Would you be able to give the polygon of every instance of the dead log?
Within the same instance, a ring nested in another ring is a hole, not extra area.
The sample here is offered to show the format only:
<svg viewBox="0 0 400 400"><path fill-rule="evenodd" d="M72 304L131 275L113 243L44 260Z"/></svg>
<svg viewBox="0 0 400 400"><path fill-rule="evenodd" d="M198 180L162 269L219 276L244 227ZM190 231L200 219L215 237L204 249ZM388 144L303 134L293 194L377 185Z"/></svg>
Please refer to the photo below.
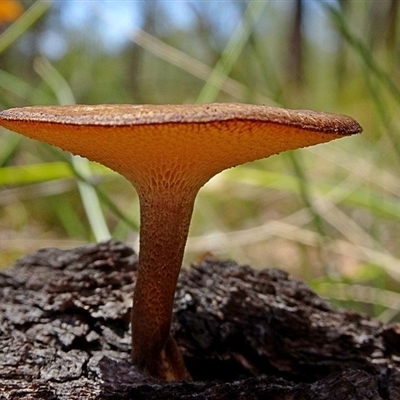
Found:
<svg viewBox="0 0 400 400"><path fill-rule="evenodd" d="M133 250L122 243L111 241L67 251L44 249L17 262L15 266L0 273L0 399L289 399L400 399L400 324L385 325L372 318L349 311L336 309L309 289L303 282L289 278L286 273L276 269L255 270L247 266L240 266L232 261L206 260L181 273L175 301L173 330L194 382L163 383L146 377L130 363L130 340L129 317L136 273L137 257Z"/></svg>

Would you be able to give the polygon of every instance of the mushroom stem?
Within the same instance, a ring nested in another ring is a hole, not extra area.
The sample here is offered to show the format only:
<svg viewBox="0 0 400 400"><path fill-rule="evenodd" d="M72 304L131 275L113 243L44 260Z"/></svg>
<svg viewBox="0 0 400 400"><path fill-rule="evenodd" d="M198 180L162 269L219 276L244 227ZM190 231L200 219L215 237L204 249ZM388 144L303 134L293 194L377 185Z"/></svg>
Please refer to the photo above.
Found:
<svg viewBox="0 0 400 400"><path fill-rule="evenodd" d="M135 288L132 313L132 357L135 364L145 372L154 377L167 380L191 379L186 369L181 355L174 340L170 334L171 318L176 285L181 266L196 193L188 195L187 191L179 189L166 189L160 193L159 189L151 193L139 191L141 214L139 265L137 281Z"/></svg>

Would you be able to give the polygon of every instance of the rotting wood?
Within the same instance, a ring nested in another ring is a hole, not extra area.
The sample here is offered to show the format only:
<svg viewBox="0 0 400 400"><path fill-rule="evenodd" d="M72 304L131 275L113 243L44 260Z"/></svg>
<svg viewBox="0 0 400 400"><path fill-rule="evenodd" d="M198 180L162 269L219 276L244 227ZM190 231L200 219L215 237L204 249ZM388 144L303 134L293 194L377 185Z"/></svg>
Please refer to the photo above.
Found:
<svg viewBox="0 0 400 400"><path fill-rule="evenodd" d="M44 249L17 262L15 266L0 273L0 399L236 399L383 399L400 400L400 324L384 325L376 320L350 311L336 309L315 294L302 282L288 277L286 273L276 269L254 270L246 266L240 266L232 261L206 260L181 273L176 296L173 325L174 335L195 382L162 383L144 376L130 362L130 322L131 294L134 287L137 258L132 249L122 243L112 241L70 250Z"/></svg>

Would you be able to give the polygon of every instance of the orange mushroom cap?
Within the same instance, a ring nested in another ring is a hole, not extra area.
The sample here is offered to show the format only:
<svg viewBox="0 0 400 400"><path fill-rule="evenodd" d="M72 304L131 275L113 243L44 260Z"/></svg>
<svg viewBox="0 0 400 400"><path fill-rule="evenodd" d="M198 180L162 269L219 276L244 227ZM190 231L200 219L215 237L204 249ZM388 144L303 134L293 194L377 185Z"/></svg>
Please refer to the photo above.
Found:
<svg viewBox="0 0 400 400"><path fill-rule="evenodd" d="M4 1L0 1L0 24L4 23L5 22L11 22L15 20L23 14L24 10L19 1L15 0L2 0Z"/></svg>
<svg viewBox="0 0 400 400"><path fill-rule="evenodd" d="M202 105L106 105L40 106L10 109L0 113L0 125L29 137L46 142L101 163L117 171L129 179L135 186L150 185L193 185L199 187L217 173L227 168L289 150L317 144L361 132L361 126L350 117L304 110L290 110L259 105L229 104L219 103Z"/></svg>

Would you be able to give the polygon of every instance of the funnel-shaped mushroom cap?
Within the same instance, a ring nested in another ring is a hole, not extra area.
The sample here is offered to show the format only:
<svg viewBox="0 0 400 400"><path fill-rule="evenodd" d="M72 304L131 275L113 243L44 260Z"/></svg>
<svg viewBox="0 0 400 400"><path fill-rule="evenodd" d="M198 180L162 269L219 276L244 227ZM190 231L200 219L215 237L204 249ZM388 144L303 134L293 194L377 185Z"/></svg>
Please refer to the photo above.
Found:
<svg viewBox="0 0 400 400"><path fill-rule="evenodd" d="M256 105L234 104L217 104L200 105L107 105L41 106L10 109L0 113L0 125L29 137L40 140L106 165L127 177L135 186L162 185L193 185L198 188L217 173L229 167L262 158L288 150L313 145L360 132L361 128L354 120L346 116L301 110L294 110Z"/></svg>

